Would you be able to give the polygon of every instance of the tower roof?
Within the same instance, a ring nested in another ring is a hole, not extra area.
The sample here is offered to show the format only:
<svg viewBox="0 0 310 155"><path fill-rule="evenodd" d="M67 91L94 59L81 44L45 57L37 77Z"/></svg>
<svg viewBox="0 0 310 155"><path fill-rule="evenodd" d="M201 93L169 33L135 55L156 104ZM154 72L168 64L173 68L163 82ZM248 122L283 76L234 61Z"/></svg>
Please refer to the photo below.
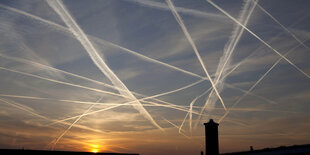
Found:
<svg viewBox="0 0 310 155"><path fill-rule="evenodd" d="M205 126L218 126L219 124L214 122L213 119L210 119L208 123L204 123Z"/></svg>

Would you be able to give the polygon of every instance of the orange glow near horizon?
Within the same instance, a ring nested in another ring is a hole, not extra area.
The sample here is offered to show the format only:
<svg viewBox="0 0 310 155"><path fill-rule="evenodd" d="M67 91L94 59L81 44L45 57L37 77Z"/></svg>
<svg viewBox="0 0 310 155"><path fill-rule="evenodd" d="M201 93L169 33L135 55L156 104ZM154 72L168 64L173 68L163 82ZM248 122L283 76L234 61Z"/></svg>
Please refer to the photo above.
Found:
<svg viewBox="0 0 310 155"><path fill-rule="evenodd" d="M99 150L100 146L95 144L92 144L91 146L90 144L91 150L90 152L96 153L100 151Z"/></svg>
<svg viewBox="0 0 310 155"><path fill-rule="evenodd" d="M100 151L97 149L92 149L92 151L90 152L96 153Z"/></svg>

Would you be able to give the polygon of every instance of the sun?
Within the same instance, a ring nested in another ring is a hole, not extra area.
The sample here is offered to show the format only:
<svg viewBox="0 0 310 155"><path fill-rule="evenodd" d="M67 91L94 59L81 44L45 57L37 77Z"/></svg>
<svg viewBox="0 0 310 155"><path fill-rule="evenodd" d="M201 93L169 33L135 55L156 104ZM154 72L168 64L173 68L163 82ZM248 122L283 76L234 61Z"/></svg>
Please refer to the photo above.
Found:
<svg viewBox="0 0 310 155"><path fill-rule="evenodd" d="M93 153L98 153L99 151L100 145L99 145L94 144L90 145L91 150L89 151Z"/></svg>
<svg viewBox="0 0 310 155"><path fill-rule="evenodd" d="M100 150L97 149L95 148L91 150L91 152L96 153Z"/></svg>

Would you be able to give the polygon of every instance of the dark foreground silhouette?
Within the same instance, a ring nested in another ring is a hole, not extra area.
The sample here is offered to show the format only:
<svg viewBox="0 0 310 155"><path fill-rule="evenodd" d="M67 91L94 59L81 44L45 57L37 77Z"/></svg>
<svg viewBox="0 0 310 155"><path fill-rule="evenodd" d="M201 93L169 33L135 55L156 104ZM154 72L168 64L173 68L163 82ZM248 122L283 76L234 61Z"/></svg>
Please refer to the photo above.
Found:
<svg viewBox="0 0 310 155"><path fill-rule="evenodd" d="M26 150L8 149L0 149L0 155L27 155L25 154L34 155L138 155L140 154L135 154L117 153L102 153L82 152L78 152L60 151L53 151L35 150Z"/></svg>
<svg viewBox="0 0 310 155"><path fill-rule="evenodd" d="M259 150L256 150L252 148L254 147L250 147L250 151L241 152L229 153L221 154L224 155L310 155L310 144L305 144L307 145L301 145L287 146L283 146L275 148L267 148Z"/></svg>

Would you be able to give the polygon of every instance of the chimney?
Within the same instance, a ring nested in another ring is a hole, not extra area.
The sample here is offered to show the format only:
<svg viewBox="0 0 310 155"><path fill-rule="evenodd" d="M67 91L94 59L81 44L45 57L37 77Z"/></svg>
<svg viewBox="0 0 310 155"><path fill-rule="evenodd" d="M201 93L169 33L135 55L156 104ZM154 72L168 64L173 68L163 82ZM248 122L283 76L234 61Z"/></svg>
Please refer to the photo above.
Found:
<svg viewBox="0 0 310 155"><path fill-rule="evenodd" d="M213 119L210 119L208 123L204 123L205 127L205 140L206 148L205 155L219 155L219 149L218 132L218 126L219 124L214 122Z"/></svg>

